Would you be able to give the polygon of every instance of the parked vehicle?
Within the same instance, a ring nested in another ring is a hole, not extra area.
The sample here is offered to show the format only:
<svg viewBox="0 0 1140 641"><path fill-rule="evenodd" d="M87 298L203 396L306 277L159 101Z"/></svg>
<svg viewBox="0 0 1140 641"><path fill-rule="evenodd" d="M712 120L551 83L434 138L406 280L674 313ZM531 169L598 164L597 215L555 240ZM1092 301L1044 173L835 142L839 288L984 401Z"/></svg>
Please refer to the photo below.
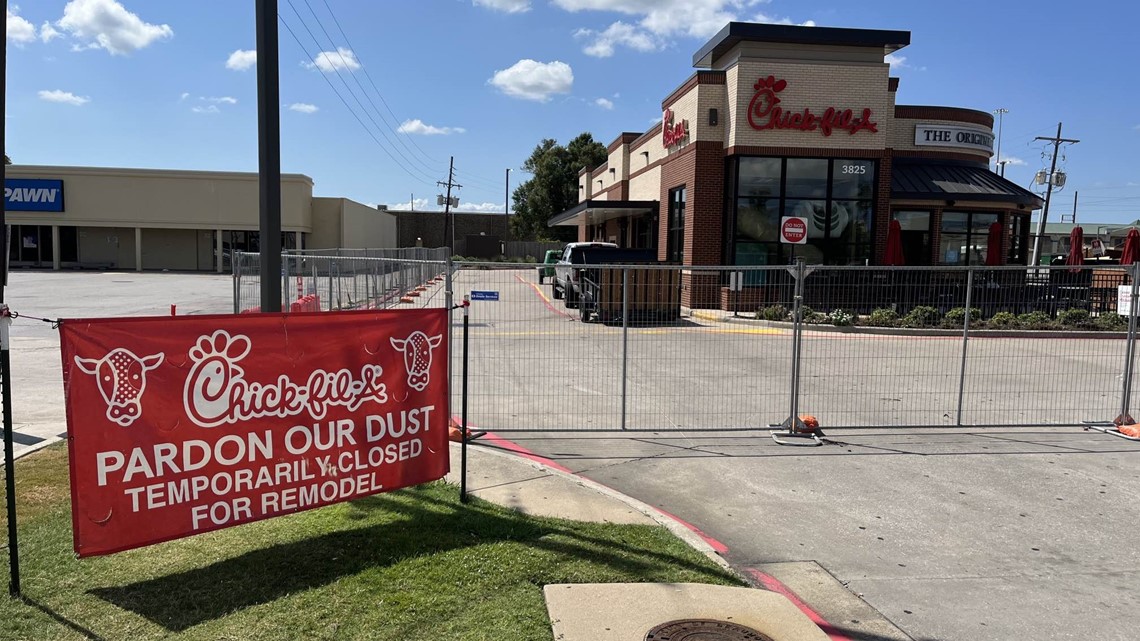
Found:
<svg viewBox="0 0 1140 641"><path fill-rule="evenodd" d="M620 260L613 260L616 256L595 262L612 266L583 268L579 280L580 297L579 304L580 317L583 322L603 322L620 321L625 317L634 322L658 323L675 321L681 317L681 265L664 266L655 260L655 251L645 256L633 256ZM588 266L592 257L588 254L585 259Z"/></svg>
<svg viewBox="0 0 1140 641"><path fill-rule="evenodd" d="M538 267L538 281L541 285L547 277L553 280L555 273L554 265L559 261L565 249L557 249L555 250L546 250L545 257L542 266Z"/></svg>
<svg viewBox="0 0 1140 641"><path fill-rule="evenodd" d="M555 265L555 273L552 288L552 294L555 299L565 299L567 308L576 307L579 294L577 286L578 270L575 266L583 264L583 252L588 249L618 249L617 244L605 242L574 242L566 245L560 259Z"/></svg>

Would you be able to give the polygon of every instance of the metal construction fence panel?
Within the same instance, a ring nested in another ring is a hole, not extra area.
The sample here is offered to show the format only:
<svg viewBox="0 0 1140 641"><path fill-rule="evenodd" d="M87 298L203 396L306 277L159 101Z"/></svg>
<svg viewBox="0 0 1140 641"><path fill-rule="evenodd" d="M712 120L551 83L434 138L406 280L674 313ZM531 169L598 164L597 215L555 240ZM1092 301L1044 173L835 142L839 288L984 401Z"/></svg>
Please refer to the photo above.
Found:
<svg viewBox="0 0 1140 641"><path fill-rule="evenodd" d="M896 427L1078 425L1085 421L1108 421L1131 412L1137 319L1117 304L1136 297L1140 271L1136 266L1026 267L843 267L828 266L700 267L656 264L589 266L556 283L543 266L399 258L289 255L281 274L290 306L315 295L319 309L442 307L469 297L468 419L471 426L497 431L577 431L760 430L797 415L814 415L824 427ZM259 295L255 253L235 261L235 310L254 309ZM461 315L455 311L452 324L453 414L460 408Z"/></svg>
<svg viewBox="0 0 1140 641"><path fill-rule="evenodd" d="M322 254L315 251L283 253L281 275L283 311L320 311L391 307L400 303L425 305L424 301L436 296L442 296L441 276L445 270L447 249L407 248L396 250L343 250ZM233 261L235 313L260 311L260 254L238 252Z"/></svg>

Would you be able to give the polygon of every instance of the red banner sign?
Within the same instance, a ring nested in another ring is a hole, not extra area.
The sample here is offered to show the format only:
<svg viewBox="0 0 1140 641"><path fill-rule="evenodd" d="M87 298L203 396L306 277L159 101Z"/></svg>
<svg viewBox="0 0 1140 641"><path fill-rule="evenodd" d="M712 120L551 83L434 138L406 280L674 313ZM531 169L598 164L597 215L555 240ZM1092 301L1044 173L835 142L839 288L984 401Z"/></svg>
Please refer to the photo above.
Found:
<svg viewBox="0 0 1140 641"><path fill-rule="evenodd" d="M781 100L778 96L788 85L786 80L769 76L759 79L754 85L755 93L749 104L748 113L748 122L751 127L758 130L787 129L806 131L819 131L825 136L830 136L834 130L842 130L851 135L864 130L874 133L878 132L876 123L871 120L872 110L868 108L863 108L861 116L856 116L852 110L828 106L819 116L806 107L801 111L787 110L780 106Z"/></svg>
<svg viewBox="0 0 1140 641"><path fill-rule="evenodd" d="M101 555L415 485L444 477L448 470L447 309L329 313L68 320L60 328L70 454L74 547L79 557Z"/></svg>
<svg viewBox="0 0 1140 641"><path fill-rule="evenodd" d="M683 119L680 123L675 122L674 115L671 109L667 109L663 112L662 121L662 138L663 146L667 148L680 143L688 136L688 121Z"/></svg>

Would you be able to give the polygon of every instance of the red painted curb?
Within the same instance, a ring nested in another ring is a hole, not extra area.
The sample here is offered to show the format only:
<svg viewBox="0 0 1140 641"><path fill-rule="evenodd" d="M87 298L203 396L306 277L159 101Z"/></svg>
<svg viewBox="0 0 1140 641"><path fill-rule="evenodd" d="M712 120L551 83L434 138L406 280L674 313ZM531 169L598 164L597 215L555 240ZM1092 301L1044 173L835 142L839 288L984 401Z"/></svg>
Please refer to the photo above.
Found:
<svg viewBox="0 0 1140 641"><path fill-rule="evenodd" d="M783 596L799 609L833 641L852 641L851 638L837 631L835 627L826 620L822 616L800 599L797 595L781 582L772 576L752 568L746 568L747 572L753 576L763 588Z"/></svg>
<svg viewBox="0 0 1140 641"><path fill-rule="evenodd" d="M519 282L527 285L536 293L547 308L549 310L555 313L568 318L573 318L570 314L562 310L555 308L551 303L541 292L537 285L524 279L516 274L515 277Z"/></svg>

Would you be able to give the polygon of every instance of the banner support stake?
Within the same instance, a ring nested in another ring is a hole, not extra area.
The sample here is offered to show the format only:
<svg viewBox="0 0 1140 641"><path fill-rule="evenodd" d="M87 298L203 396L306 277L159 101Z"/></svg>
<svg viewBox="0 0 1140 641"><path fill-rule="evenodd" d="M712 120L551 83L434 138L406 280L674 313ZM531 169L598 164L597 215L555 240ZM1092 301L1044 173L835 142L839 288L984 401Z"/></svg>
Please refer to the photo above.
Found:
<svg viewBox="0 0 1140 641"><path fill-rule="evenodd" d="M14 599L21 597L15 486L13 429L11 394L11 370L9 346L9 327L12 321L7 305L0 305L0 395L2 395L4 453L8 531L8 545L10 576L9 593Z"/></svg>
<svg viewBox="0 0 1140 641"><path fill-rule="evenodd" d="M468 432L468 405L469 323L470 295L466 294L463 301L463 332L462 343L463 351L462 360L461 407L461 464L460 499L461 503L468 503L467 484L467 449L469 437Z"/></svg>

